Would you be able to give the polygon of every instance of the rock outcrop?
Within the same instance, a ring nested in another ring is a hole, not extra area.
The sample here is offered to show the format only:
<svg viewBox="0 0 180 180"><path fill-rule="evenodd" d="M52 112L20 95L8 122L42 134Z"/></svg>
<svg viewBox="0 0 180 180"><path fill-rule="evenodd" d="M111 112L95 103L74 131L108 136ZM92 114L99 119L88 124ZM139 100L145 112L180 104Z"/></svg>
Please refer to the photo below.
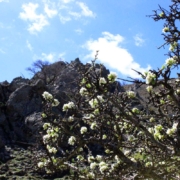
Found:
<svg viewBox="0 0 180 180"><path fill-rule="evenodd" d="M62 113L62 105L68 101L67 91L71 91L76 90L78 86L77 81L79 76L78 69L87 67L89 65L83 65L78 58L68 64L62 61L59 61L53 64L47 66L41 71L34 75L33 79L27 79L20 77L15 78L10 84L6 81L0 83L0 149L4 147L5 144L20 142L25 143L31 143L35 142L35 138L38 133L38 129L42 127L41 115L42 109L42 100L43 102L42 94L44 91L48 91L56 98L60 101L60 105L56 109L58 113ZM104 66L101 71L102 76L106 76L110 72ZM95 70L100 71L100 67L98 64Z"/></svg>

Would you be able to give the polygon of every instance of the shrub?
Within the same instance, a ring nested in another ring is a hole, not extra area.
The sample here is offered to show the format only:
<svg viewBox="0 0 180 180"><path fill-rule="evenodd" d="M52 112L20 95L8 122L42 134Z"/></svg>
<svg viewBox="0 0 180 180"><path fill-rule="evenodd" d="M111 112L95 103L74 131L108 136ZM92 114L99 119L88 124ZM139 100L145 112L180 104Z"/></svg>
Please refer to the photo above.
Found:
<svg viewBox="0 0 180 180"><path fill-rule="evenodd" d="M133 100L137 98L133 91L123 92L119 92L117 85L113 92L108 91L113 84L116 85L117 74L111 73L106 77L102 77L100 72L97 72L95 68L96 57L92 62L90 67L85 71L79 71L81 78L79 82L79 88L70 101L63 105L64 116L57 116L52 113L52 106L59 104L50 94L47 99L44 93L46 101L43 117L44 121L43 142L46 149L46 155L39 158L38 167L43 169L50 174L69 170L71 179L155 179L179 179L180 171L180 113L179 115L180 105L179 99L180 91L180 79L170 80L170 75L172 70L179 66L179 46L178 42L180 37L178 28L174 23L180 15L179 8L180 2L177 0L173 0L169 12L161 7L158 11L154 11L153 17L155 21L161 20L165 20L163 34L165 42L162 46L170 45L169 57L161 68L157 70L153 70L143 73L138 72L142 77L143 80L134 80L138 85L146 84L149 97L145 111L132 106Z"/></svg>

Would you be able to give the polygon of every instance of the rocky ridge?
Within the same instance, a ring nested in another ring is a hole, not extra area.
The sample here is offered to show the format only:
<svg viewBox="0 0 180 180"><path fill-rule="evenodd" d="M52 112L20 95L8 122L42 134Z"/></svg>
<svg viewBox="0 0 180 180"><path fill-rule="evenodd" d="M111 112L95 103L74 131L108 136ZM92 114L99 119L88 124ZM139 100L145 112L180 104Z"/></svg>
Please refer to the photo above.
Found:
<svg viewBox="0 0 180 180"><path fill-rule="evenodd" d="M37 146L38 131L42 128L42 120L41 116L43 108L42 102L44 101L41 94L45 91L49 92L62 103L55 109L56 113L62 114L62 105L68 101L67 91L71 91L72 92L78 88L77 80L79 76L78 71L79 68L84 68L90 65L90 64L83 65L78 58L68 64L62 61L59 61L53 64L47 66L35 75L30 79L19 77L16 78L10 83L6 81L0 83L0 179L49 179L47 178L54 179L49 177L46 177L42 174L37 174L35 168L33 165L34 161L32 161L34 151L31 150ZM104 66L101 70L102 76L107 76L109 74L109 70L107 70ZM96 64L96 71L100 71L100 65Z"/></svg>

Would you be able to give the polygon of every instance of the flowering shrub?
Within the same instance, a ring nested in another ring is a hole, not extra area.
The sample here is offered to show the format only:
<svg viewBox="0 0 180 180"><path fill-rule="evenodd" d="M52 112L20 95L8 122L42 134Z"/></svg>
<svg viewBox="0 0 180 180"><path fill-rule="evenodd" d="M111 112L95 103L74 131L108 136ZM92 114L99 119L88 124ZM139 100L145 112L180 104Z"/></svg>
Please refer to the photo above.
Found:
<svg viewBox="0 0 180 180"><path fill-rule="evenodd" d="M166 21L163 31L164 32L165 45L173 44L174 50L169 52L169 57L161 69L153 70L143 73L137 72L142 75L143 80L133 81L140 85L146 84L146 89L149 95L143 110L134 106L133 102L138 99L135 92L131 91L123 92L119 92L116 73L110 73L107 77L103 77L96 71L95 64L95 60L93 60L91 66L83 72L79 71L81 78L79 81L79 88L69 102L63 105L62 111L64 112L64 116L53 115L52 106L59 104L58 100L55 100L52 95L47 92L42 93L44 98L48 104L42 116L44 121L43 129L43 144L46 150L46 156L42 155L39 159L37 166L42 169L51 174L65 170L69 170L69 176L73 179L156 179L179 179L180 175L180 112L179 93L180 83L179 79L173 82L170 79L170 74L173 69L179 65L179 45L177 43L180 37L175 35L180 32L171 26L180 12L178 7L180 1L174 0L170 10L174 13L169 13L160 7L160 15L157 10L153 16L156 21L162 19ZM112 85L115 87L114 91L110 92ZM167 37L166 33L170 34Z"/></svg>

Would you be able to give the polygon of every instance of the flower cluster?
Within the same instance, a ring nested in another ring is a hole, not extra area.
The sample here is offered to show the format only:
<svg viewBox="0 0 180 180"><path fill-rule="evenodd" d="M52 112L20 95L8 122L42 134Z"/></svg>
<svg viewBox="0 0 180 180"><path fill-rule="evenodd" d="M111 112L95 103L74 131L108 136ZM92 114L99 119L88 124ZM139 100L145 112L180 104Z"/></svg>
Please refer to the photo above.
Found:
<svg viewBox="0 0 180 180"><path fill-rule="evenodd" d="M103 85L107 83L106 79L104 77L100 77L99 81L99 85Z"/></svg>
<svg viewBox="0 0 180 180"><path fill-rule="evenodd" d="M149 84L147 85L152 84L155 82L156 75L155 74L151 72L148 72L144 75L146 75L146 84Z"/></svg>
<svg viewBox="0 0 180 180"><path fill-rule="evenodd" d="M53 98L53 97L49 92L45 91L42 95L45 100L48 101L52 103L52 106L58 106L59 105L59 101L58 100Z"/></svg>
<svg viewBox="0 0 180 180"><path fill-rule="evenodd" d="M104 170L105 172L108 168L108 164L103 161L99 163L99 169L102 174L104 174Z"/></svg>
<svg viewBox="0 0 180 180"><path fill-rule="evenodd" d="M95 130L96 126L97 128L97 123L95 122L93 122L90 127L92 130Z"/></svg>
<svg viewBox="0 0 180 180"><path fill-rule="evenodd" d="M178 43L176 42L172 43L171 42L169 49L169 50L173 52L178 45Z"/></svg>
<svg viewBox="0 0 180 180"><path fill-rule="evenodd" d="M112 73L108 74L108 78L109 82L113 83L113 81L114 83L117 77L117 74L113 72L110 72Z"/></svg>
<svg viewBox="0 0 180 180"><path fill-rule="evenodd" d="M54 99L52 103L52 106L58 106L59 105L59 101L56 99Z"/></svg>
<svg viewBox="0 0 180 180"><path fill-rule="evenodd" d="M46 147L49 153L51 153L56 154L57 150L55 147L50 147L48 144Z"/></svg>
<svg viewBox="0 0 180 180"><path fill-rule="evenodd" d="M157 125L153 128L149 128L148 131L152 134L153 134L155 139L160 140L162 140L164 137L161 132L162 132L163 128L163 126L159 124L160 125Z"/></svg>
<svg viewBox="0 0 180 180"><path fill-rule="evenodd" d="M44 123L43 127L47 134L46 133L43 137L43 143L46 144L47 144L50 139L54 142L56 141L59 136L58 131L59 133L59 128L57 127L53 127L49 125L51 124L47 123Z"/></svg>
<svg viewBox="0 0 180 180"><path fill-rule="evenodd" d="M74 121L74 117L73 116L69 116L68 121L69 122L73 122Z"/></svg>
<svg viewBox="0 0 180 180"><path fill-rule="evenodd" d="M176 60L173 58L169 58L167 59L165 64L170 67L175 64L176 64Z"/></svg>
<svg viewBox="0 0 180 180"><path fill-rule="evenodd" d="M152 92L153 87L151 86L147 86L146 89L148 93Z"/></svg>
<svg viewBox="0 0 180 180"><path fill-rule="evenodd" d="M162 31L164 33L170 32L169 31L169 27L164 27Z"/></svg>
<svg viewBox="0 0 180 180"><path fill-rule="evenodd" d="M90 169L94 170L96 168L97 164L96 162L92 162L91 164L90 162Z"/></svg>
<svg viewBox="0 0 180 180"><path fill-rule="evenodd" d="M82 96L84 96L88 94L88 92L86 88L82 87L79 92L81 95Z"/></svg>
<svg viewBox="0 0 180 180"><path fill-rule="evenodd" d="M91 108L97 108L99 105L99 103L103 103L104 101L103 96L99 95L98 94L97 98L91 99L89 102L89 106L90 104Z"/></svg>
<svg viewBox="0 0 180 180"><path fill-rule="evenodd" d="M133 91L127 91L127 94L128 98L135 98L136 96L135 92Z"/></svg>
<svg viewBox="0 0 180 180"><path fill-rule="evenodd" d="M91 108L95 108L98 107L98 101L95 97L93 100L92 98L89 102L90 107L91 105Z"/></svg>
<svg viewBox="0 0 180 180"><path fill-rule="evenodd" d="M164 17L164 12L161 12L159 15L161 18Z"/></svg>
<svg viewBox="0 0 180 180"><path fill-rule="evenodd" d="M166 134L170 136L171 136L175 133L177 129L178 123L174 123L172 127L172 128L167 129Z"/></svg>
<svg viewBox="0 0 180 180"><path fill-rule="evenodd" d="M53 96L49 93L46 91L41 95L43 96L45 100L52 100L53 98Z"/></svg>
<svg viewBox="0 0 180 180"><path fill-rule="evenodd" d="M73 136L71 136L68 141L68 144L73 145L75 144L76 140L77 139Z"/></svg>
<svg viewBox="0 0 180 180"><path fill-rule="evenodd" d="M133 108L132 111L133 113L138 114L140 113L139 109L137 108Z"/></svg>
<svg viewBox="0 0 180 180"><path fill-rule="evenodd" d="M73 102L69 102L69 103L63 105L63 111L69 111L67 110L71 109L75 108L75 104Z"/></svg>
<svg viewBox="0 0 180 180"><path fill-rule="evenodd" d="M87 127L81 127L80 131L82 135L83 134L87 132Z"/></svg>

